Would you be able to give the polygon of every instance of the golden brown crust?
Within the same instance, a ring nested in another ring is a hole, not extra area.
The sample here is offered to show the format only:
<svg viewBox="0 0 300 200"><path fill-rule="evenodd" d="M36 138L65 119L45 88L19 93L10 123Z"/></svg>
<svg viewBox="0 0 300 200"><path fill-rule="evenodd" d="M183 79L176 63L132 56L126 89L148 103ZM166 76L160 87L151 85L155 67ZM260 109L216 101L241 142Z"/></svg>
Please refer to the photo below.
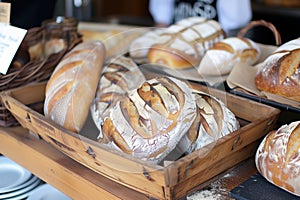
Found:
<svg viewBox="0 0 300 200"><path fill-rule="evenodd" d="M102 65L104 61L105 49L102 43L98 41L90 41L88 42L80 43L67 53L58 64L47 83L45 94L44 111L45 116L58 124L71 131L78 133L82 128L88 115L90 105L94 97L102 68Z"/></svg>
<svg viewBox="0 0 300 200"><path fill-rule="evenodd" d="M213 44L219 41L225 37L225 32L217 21L211 20L201 17L191 17L179 21L172 25L167 28L156 40L152 45L148 52L148 59L150 63L159 64L166 67L178 69L183 69L190 68L198 66L202 58L207 50L213 46Z"/></svg>
<svg viewBox="0 0 300 200"><path fill-rule="evenodd" d="M265 64L264 68L260 71L258 73L255 77L255 84L258 89L264 91L271 93L277 94L296 101L300 101L300 77L299 73L300 67L300 49L296 49L288 52L283 56L275 62L270 62ZM273 66L267 66L271 64ZM277 52L280 53L282 52Z"/></svg>
<svg viewBox="0 0 300 200"><path fill-rule="evenodd" d="M200 59L197 59L187 55L183 56L180 52L175 49L171 49L163 46L164 45L153 45L149 50L148 55L148 59L150 63L154 63L159 64L170 67L170 68L179 69L184 69L191 68L191 66L196 66L200 61Z"/></svg>
<svg viewBox="0 0 300 200"><path fill-rule="evenodd" d="M299 152L300 148L300 121L296 121L287 125L283 125L276 130L271 131L264 139L258 148L255 159L256 165L259 172L268 180L279 187L297 195L300 196L299 175L300 177L300 156Z"/></svg>
<svg viewBox="0 0 300 200"><path fill-rule="evenodd" d="M232 47L232 46L228 44L221 41L222 42L219 42L215 43L211 49L214 50L221 50L226 51L233 54L235 51Z"/></svg>

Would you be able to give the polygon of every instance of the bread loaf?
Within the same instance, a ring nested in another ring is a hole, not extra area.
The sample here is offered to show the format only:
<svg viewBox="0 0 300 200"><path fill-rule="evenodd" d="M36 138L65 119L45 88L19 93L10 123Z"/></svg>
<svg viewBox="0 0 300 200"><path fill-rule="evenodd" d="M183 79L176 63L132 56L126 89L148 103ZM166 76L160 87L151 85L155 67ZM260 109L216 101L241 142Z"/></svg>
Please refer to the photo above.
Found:
<svg viewBox="0 0 300 200"><path fill-rule="evenodd" d="M154 29L156 30L152 30L148 31L139 37L132 41L132 42L129 47L129 54L132 59L137 63L147 63L148 61L148 53L150 48L156 41L159 37L164 31L164 29Z"/></svg>
<svg viewBox="0 0 300 200"><path fill-rule="evenodd" d="M135 63L129 58L122 56L110 60L103 70L101 76L97 89L95 97L91 105L91 114L96 126L100 131L100 137L103 137L101 131L101 127L103 124L105 118L109 116L109 111L114 107L117 102L126 96L128 92L141 86L146 80L143 74Z"/></svg>
<svg viewBox="0 0 300 200"><path fill-rule="evenodd" d="M255 64L258 60L261 54L260 49L256 43L249 39L241 37L229 37L218 42L213 45L213 47L206 51L206 52L197 68L198 72L203 75L225 75L230 73L234 65L238 62L242 62L251 65Z"/></svg>
<svg viewBox="0 0 300 200"><path fill-rule="evenodd" d="M298 38L285 43L276 49L272 54L265 59L255 78L255 85L259 90L264 91L275 94L300 102L300 38Z"/></svg>
<svg viewBox="0 0 300 200"><path fill-rule="evenodd" d="M170 77L160 77L146 81L138 88L132 91L124 98L117 102L111 111L109 116L105 121L102 128L105 136L98 141L102 142L106 142L114 148L118 149L128 154L138 158L156 163L158 163L173 150L181 138L190 127L196 115L196 108L195 101L190 89L186 83L177 79Z"/></svg>
<svg viewBox="0 0 300 200"><path fill-rule="evenodd" d="M46 86L46 94L44 105L44 113L47 118L49 118L67 129L78 133L83 126L87 117L91 103L95 95L96 90L105 56L105 49L103 44L98 41L93 41L89 42L84 42L79 44L64 56L53 72Z"/></svg>
<svg viewBox="0 0 300 200"><path fill-rule="evenodd" d="M94 30L81 30L79 31L83 36L83 41L99 40L100 41L104 44L106 51L106 59L108 60L117 56L124 55L122 54L128 53L131 42L141 34L139 31L131 31L111 30L105 30L100 31Z"/></svg>
<svg viewBox="0 0 300 200"><path fill-rule="evenodd" d="M226 135L236 130L240 127L239 123L235 116L226 106L222 101L213 96L203 92L198 91L194 91L193 94L195 97L197 108L197 116L188 132L183 136L178 145L181 152L188 154L196 150L201 148L206 145L213 142Z"/></svg>
<svg viewBox="0 0 300 200"><path fill-rule="evenodd" d="M263 140L260 144L256 152L255 159L256 166L261 175L267 179L268 181L281 188L295 195L300 196L300 134L300 121L296 121L287 125L283 125L277 130L271 131Z"/></svg>
<svg viewBox="0 0 300 200"><path fill-rule="evenodd" d="M200 61L204 55L207 50L213 46L213 44L225 38L225 33L222 28L220 24L216 21L207 19L202 17L191 17L182 20L168 27L159 37L149 50L148 55L148 59L150 63L159 64L168 67L177 69L181 69L195 67L199 65Z"/></svg>

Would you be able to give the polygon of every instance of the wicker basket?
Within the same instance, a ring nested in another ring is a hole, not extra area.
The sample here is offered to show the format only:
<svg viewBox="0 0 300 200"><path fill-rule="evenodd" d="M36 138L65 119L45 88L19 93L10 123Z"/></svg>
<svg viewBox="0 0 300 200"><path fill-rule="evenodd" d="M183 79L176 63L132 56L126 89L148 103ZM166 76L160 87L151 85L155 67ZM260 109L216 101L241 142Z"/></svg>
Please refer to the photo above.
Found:
<svg viewBox="0 0 300 200"><path fill-rule="evenodd" d="M58 53L52 54L42 59L32 59L23 66L21 68L9 70L7 74L0 74L0 92L18 87L29 84L41 82L48 80L56 66L60 61L65 54L75 46L82 41L82 36L78 33L72 36L69 41L67 47ZM19 125L17 121L12 115L2 104L0 101L0 126L6 127ZM29 29L21 45L24 43L28 43L33 42L39 37L43 34L44 28L40 27L34 27L36 28ZM33 107L39 106L36 103Z"/></svg>

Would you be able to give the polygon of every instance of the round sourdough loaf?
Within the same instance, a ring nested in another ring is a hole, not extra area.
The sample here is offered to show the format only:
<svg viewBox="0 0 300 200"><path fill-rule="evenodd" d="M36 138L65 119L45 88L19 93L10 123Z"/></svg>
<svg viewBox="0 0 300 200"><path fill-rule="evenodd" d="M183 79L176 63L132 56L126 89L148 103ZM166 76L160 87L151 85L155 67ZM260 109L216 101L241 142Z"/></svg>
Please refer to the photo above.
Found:
<svg viewBox="0 0 300 200"><path fill-rule="evenodd" d="M195 97L197 108L197 116L188 132L183 136L178 145L181 152L188 154L208 144L218 140L220 138L236 130L240 127L239 123L232 111L228 109L222 101L215 97L206 93L199 91L193 91L193 94Z"/></svg>
<svg viewBox="0 0 300 200"><path fill-rule="evenodd" d="M296 121L287 125L283 125L277 130L271 131L263 140L260 144L256 152L255 161L258 170L262 176L275 185L285 190L298 196L300 196L300 130L300 121Z"/></svg>
<svg viewBox="0 0 300 200"><path fill-rule="evenodd" d="M259 90L275 94L300 102L300 38L298 38L285 43L276 49L270 56L265 59L255 78L255 85Z"/></svg>
<svg viewBox="0 0 300 200"><path fill-rule="evenodd" d="M126 96L128 92L141 86L146 80L143 74L140 70L138 66L133 62L131 58L122 56L111 59L108 63L103 69L100 80L98 84L97 91L94 99L92 103L90 108L92 117L95 124L100 131L99 137L102 137L101 127L103 124L105 118L109 116L110 110L114 107L117 102Z"/></svg>
<svg viewBox="0 0 300 200"><path fill-rule="evenodd" d="M90 106L95 94L105 56L105 46L99 41L87 41L79 44L64 56L60 62L56 67L47 83L46 87L44 107L44 113L47 118L49 118L67 129L77 133L82 129L88 115Z"/></svg>
<svg viewBox="0 0 300 200"><path fill-rule="evenodd" d="M139 88L129 92L127 96L118 101L114 107L110 111L110 115L105 120L102 129L104 138L99 138L99 141L108 143L114 148L116 148L128 154L141 159L158 163L164 159L175 147L181 138L187 131L190 127L196 115L196 106L194 98L190 89L186 83L178 79L170 77L160 77L145 81Z"/></svg>

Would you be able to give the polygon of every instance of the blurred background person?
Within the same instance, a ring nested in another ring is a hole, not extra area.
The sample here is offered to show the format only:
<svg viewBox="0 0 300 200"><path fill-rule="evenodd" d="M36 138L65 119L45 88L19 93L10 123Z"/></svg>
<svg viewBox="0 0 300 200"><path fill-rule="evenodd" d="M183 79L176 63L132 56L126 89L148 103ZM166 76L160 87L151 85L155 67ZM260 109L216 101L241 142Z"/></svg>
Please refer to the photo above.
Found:
<svg viewBox="0 0 300 200"><path fill-rule="evenodd" d="M234 35L238 30L244 26L252 19L252 15L251 0L230 0L232 1L224 0L149 0L149 10L152 16L156 26L162 27L167 26L175 22L188 17L195 16L199 16L204 17L208 19L213 19L219 22L227 34L228 35Z"/></svg>

